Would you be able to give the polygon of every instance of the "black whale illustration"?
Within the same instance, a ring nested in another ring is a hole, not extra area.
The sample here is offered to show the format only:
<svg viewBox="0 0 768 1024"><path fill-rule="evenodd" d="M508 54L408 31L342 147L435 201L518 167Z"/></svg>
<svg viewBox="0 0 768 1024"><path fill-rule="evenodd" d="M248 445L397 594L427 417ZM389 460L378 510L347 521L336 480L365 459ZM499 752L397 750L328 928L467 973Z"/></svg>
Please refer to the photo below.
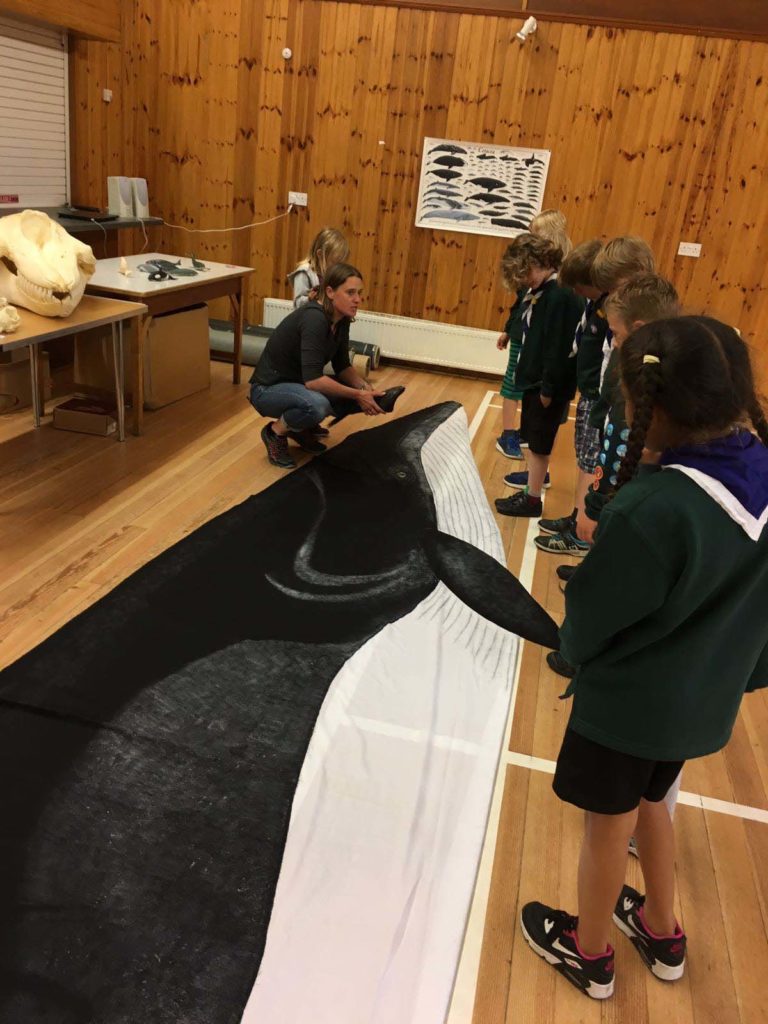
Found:
<svg viewBox="0 0 768 1024"><path fill-rule="evenodd" d="M445 403L350 436L344 443L212 521L159 556L0 675L1 917L0 1020L40 1024L239 1023L262 955L297 779L326 689L347 660L380 629L412 611L441 580L466 604L503 627L546 646L557 646L557 627L511 574L484 552L437 530L434 500L421 464L421 446L459 407Z"/></svg>

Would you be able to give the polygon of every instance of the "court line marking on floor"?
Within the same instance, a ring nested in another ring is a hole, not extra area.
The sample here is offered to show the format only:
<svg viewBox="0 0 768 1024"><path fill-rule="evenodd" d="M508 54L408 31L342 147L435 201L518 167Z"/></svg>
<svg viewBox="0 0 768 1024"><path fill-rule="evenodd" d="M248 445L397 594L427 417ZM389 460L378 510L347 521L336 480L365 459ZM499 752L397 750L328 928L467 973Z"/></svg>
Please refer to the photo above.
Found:
<svg viewBox="0 0 768 1024"><path fill-rule="evenodd" d="M507 766L505 754L509 749L519 687L524 641L520 640L517 649L509 711L504 734L505 740L500 758L474 892L469 914L446 1024L469 1024L473 1016L480 962L500 820L500 816ZM532 540L538 532L537 518L531 518L528 523L519 580L530 593L532 585L537 550ZM470 437L474 436L480 426L479 409L470 426ZM490 405L489 401L481 405L483 416Z"/></svg>
<svg viewBox="0 0 768 1024"><path fill-rule="evenodd" d="M473 440L480 426L493 397L498 393L494 390L488 390L481 402L469 426L469 436L471 442Z"/></svg>
<svg viewBox="0 0 768 1024"><path fill-rule="evenodd" d="M681 790L678 799L678 803L714 812L768 824L768 810L751 806L736 803ZM513 751L508 751L505 758L507 764L553 775L557 762Z"/></svg>

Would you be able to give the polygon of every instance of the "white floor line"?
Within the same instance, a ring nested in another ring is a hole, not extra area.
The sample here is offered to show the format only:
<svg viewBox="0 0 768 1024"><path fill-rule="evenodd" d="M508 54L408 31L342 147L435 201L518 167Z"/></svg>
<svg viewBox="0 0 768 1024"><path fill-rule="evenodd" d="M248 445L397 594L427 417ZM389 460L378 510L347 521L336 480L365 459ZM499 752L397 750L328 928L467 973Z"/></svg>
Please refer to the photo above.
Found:
<svg viewBox="0 0 768 1024"><path fill-rule="evenodd" d="M494 390L489 390L485 395L481 402L475 415L469 427L469 436L471 442L473 440L478 430L492 399L498 392Z"/></svg>
<svg viewBox="0 0 768 1024"><path fill-rule="evenodd" d="M756 821L768 824L768 810L721 800L686 791L680 791L678 798L678 803L728 815ZM512 751L508 751L506 755L506 763L550 774L555 772L556 762Z"/></svg>
<svg viewBox="0 0 768 1024"><path fill-rule="evenodd" d="M500 817L500 813L506 775L507 762L504 754L509 748L519 683L524 641L518 645L513 684L503 750L498 769L476 884L446 1024L470 1024L473 1014L480 959ZM519 580L529 592L532 584L536 553L533 537L538 533L537 518L529 520Z"/></svg>

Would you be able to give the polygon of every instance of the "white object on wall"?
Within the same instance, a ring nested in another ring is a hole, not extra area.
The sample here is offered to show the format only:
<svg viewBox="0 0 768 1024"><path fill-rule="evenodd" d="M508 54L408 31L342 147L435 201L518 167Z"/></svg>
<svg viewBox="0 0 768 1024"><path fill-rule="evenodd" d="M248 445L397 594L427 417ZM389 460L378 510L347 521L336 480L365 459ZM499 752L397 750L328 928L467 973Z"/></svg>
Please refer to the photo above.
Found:
<svg viewBox="0 0 768 1024"><path fill-rule="evenodd" d="M504 146L425 137L415 224L419 227L505 237L513 237L527 230L531 220L542 208L551 152L547 150Z"/></svg>
<svg viewBox="0 0 768 1024"><path fill-rule="evenodd" d="M689 242L680 241L678 249L678 255L687 256L696 258L700 257L702 248L701 243Z"/></svg>
<svg viewBox="0 0 768 1024"><path fill-rule="evenodd" d="M134 208L131 184L131 179L125 176L111 176L107 178L108 190L108 208L110 213L122 217L130 218L134 216Z"/></svg>
<svg viewBox="0 0 768 1024"><path fill-rule="evenodd" d="M362 310L357 316L350 332L354 340L379 345L383 356L406 361L504 376L507 367L508 353L495 348L498 332ZM275 298L265 298L263 310L263 326L274 327L293 310L291 301Z"/></svg>
<svg viewBox="0 0 768 1024"><path fill-rule="evenodd" d="M0 14L0 205L35 207L58 206L67 202L69 197L68 114L68 63L66 35L61 29L23 22Z"/></svg>

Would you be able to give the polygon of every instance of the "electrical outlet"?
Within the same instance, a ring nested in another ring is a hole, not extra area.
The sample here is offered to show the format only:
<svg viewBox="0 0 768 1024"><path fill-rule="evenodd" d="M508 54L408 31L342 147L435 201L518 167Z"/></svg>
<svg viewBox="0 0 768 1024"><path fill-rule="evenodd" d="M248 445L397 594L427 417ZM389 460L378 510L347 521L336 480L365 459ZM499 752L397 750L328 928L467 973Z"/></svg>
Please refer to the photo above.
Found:
<svg viewBox="0 0 768 1024"><path fill-rule="evenodd" d="M288 201L289 205L306 207L308 204L308 197L307 193L299 192L289 191L288 196Z"/></svg>
<svg viewBox="0 0 768 1024"><path fill-rule="evenodd" d="M678 255L698 258L701 254L702 247L700 243L690 242L680 242L678 249Z"/></svg>

